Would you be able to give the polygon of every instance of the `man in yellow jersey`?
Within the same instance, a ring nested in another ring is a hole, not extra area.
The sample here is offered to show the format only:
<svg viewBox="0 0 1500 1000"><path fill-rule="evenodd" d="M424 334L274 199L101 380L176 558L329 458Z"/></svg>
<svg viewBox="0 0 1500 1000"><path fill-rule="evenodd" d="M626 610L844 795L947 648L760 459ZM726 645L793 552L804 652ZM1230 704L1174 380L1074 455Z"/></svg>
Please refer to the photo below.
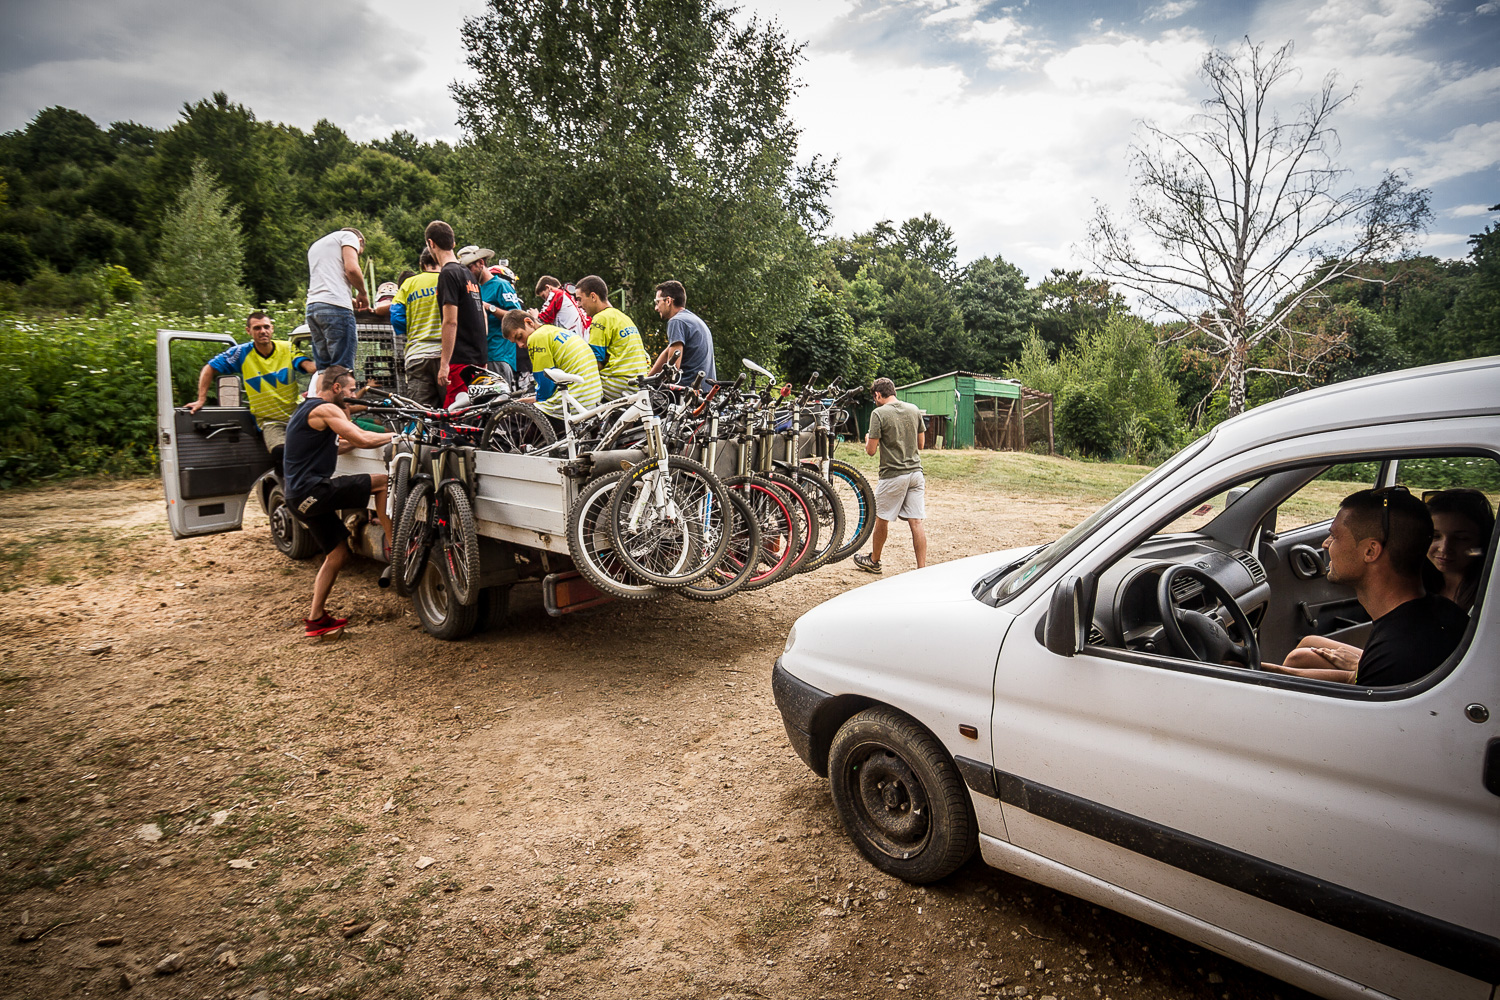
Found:
<svg viewBox="0 0 1500 1000"><path fill-rule="evenodd" d="M622 311L610 305L607 285L601 277L590 275L577 282L579 306L591 317L589 342L600 368L604 400L613 400L633 389L636 376L646 374L651 366L651 360L645 349L638 328Z"/></svg>
<svg viewBox="0 0 1500 1000"><path fill-rule="evenodd" d="M398 319L404 320L404 339L403 358L407 396L425 406L437 407L443 398L436 378L441 352L441 331L442 317L437 297L438 265L430 250L424 248L420 257L422 272L403 280L394 301L383 305L395 327ZM375 312L382 313L382 306L376 305Z"/></svg>
<svg viewBox="0 0 1500 1000"><path fill-rule="evenodd" d="M206 404L208 388L216 375L241 375L246 389L246 402L260 427L268 450L284 443L287 422L299 402L295 371L313 372L314 360L294 351L290 342L273 340L273 320L259 309L249 314L245 327L251 338L249 343L237 344L213 358L201 368L197 399L186 405L189 412L196 412Z"/></svg>
<svg viewBox="0 0 1500 1000"><path fill-rule="evenodd" d="M549 368L555 368L579 377L581 381L568 387L570 396L585 408L596 406L600 402L602 389L598 364L593 352L581 336L556 326L543 325L523 310L509 310L502 321L502 330L507 338L527 352L537 384L536 396L523 398L523 402L533 402L550 417L560 420L562 412L562 399L556 395L557 386L544 371Z"/></svg>

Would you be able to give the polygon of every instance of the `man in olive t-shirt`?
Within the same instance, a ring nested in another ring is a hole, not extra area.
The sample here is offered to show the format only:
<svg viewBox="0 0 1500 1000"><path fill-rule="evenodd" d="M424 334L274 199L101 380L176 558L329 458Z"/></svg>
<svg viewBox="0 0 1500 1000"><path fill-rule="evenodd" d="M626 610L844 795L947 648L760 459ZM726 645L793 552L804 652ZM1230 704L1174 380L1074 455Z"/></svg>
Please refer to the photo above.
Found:
<svg viewBox="0 0 1500 1000"><path fill-rule="evenodd" d="M881 377L871 385L877 407L871 414L866 443L867 455L879 454L879 474L876 486L876 515L870 555L858 554L853 559L856 566L864 571L878 574L882 572L880 557L887 538L888 524L899 517L910 525L917 568L925 567L927 543L923 521L925 514L925 484L919 452L924 422L918 407L897 398L893 381Z"/></svg>

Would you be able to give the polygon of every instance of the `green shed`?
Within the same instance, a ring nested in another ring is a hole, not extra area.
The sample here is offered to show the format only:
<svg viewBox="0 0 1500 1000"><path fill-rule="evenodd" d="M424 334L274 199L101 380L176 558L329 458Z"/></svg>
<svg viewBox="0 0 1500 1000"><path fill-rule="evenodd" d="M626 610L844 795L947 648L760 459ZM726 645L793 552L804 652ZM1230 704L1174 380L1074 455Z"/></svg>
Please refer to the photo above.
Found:
<svg viewBox="0 0 1500 1000"><path fill-rule="evenodd" d="M1023 387L1018 381L962 371L956 371L897 387L897 397L916 406L929 417L926 446L935 446L939 436L947 448L977 447L1007 450L1024 450L1028 441L1045 440L1052 451L1052 395Z"/></svg>

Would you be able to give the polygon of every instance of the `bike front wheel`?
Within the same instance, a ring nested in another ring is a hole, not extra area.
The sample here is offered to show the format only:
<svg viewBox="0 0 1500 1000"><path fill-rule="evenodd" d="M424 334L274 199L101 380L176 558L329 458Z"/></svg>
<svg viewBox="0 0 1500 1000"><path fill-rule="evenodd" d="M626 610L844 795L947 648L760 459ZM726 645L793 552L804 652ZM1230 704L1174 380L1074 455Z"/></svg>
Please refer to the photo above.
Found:
<svg viewBox="0 0 1500 1000"><path fill-rule="evenodd" d="M482 449L519 454L534 452L556 442L557 436L553 425L544 413L533 405L517 401L511 401L502 405L485 420L479 443Z"/></svg>
<svg viewBox="0 0 1500 1000"><path fill-rule="evenodd" d="M768 586L786 575L796 554L801 548L801 539L788 495L775 486L750 476L736 476L725 481L726 488L747 503L758 524L760 535L755 568L741 586L741 590L750 591Z"/></svg>
<svg viewBox="0 0 1500 1000"><path fill-rule="evenodd" d="M644 581L661 587L678 588L691 584L709 573L723 557L731 539L723 523L733 512L721 482L699 463L674 456L668 460L652 459L637 465L623 474L612 499L611 521L616 550L629 570Z"/></svg>
<svg viewBox="0 0 1500 1000"><path fill-rule="evenodd" d="M722 522L729 535L729 546L720 562L701 580L681 589L682 595L694 600L711 601L722 600L738 592L760 567L761 535L759 524L751 506L735 492L726 488L726 495L732 509Z"/></svg>
<svg viewBox="0 0 1500 1000"><path fill-rule="evenodd" d="M842 561L861 550L873 532L876 508L874 490L867 478L850 463L835 459L830 461L828 481L840 499L845 515L845 529L843 542L832 554L830 562Z"/></svg>
<svg viewBox="0 0 1500 1000"><path fill-rule="evenodd" d="M462 483L451 481L443 484L442 495L442 506L438 513L440 524L444 525L441 538L443 558L448 580L456 602L461 605L471 605L477 602L479 588L480 566L478 536L471 503Z"/></svg>
<svg viewBox="0 0 1500 1000"><path fill-rule="evenodd" d="M392 549L392 579L399 594L409 596L413 593L422 577L432 538L433 487L430 480L422 479L412 483L405 503L400 513Z"/></svg>
<svg viewBox="0 0 1500 1000"><path fill-rule="evenodd" d="M576 568L601 591L623 599L640 600L656 597L663 592L660 588L642 581L631 572L620 557L615 546L610 522L613 494L625 472L616 472L593 479L582 487L570 511L568 521L568 547Z"/></svg>

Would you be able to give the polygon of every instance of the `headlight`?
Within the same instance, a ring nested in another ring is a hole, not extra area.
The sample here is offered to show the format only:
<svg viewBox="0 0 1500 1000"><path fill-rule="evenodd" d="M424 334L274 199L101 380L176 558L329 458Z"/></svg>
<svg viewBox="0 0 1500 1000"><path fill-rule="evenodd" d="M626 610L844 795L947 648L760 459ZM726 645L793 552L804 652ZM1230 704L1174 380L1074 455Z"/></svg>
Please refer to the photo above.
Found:
<svg viewBox="0 0 1500 1000"><path fill-rule="evenodd" d="M789 631L784 647L784 655L790 653L795 644L797 633L795 624Z"/></svg>

